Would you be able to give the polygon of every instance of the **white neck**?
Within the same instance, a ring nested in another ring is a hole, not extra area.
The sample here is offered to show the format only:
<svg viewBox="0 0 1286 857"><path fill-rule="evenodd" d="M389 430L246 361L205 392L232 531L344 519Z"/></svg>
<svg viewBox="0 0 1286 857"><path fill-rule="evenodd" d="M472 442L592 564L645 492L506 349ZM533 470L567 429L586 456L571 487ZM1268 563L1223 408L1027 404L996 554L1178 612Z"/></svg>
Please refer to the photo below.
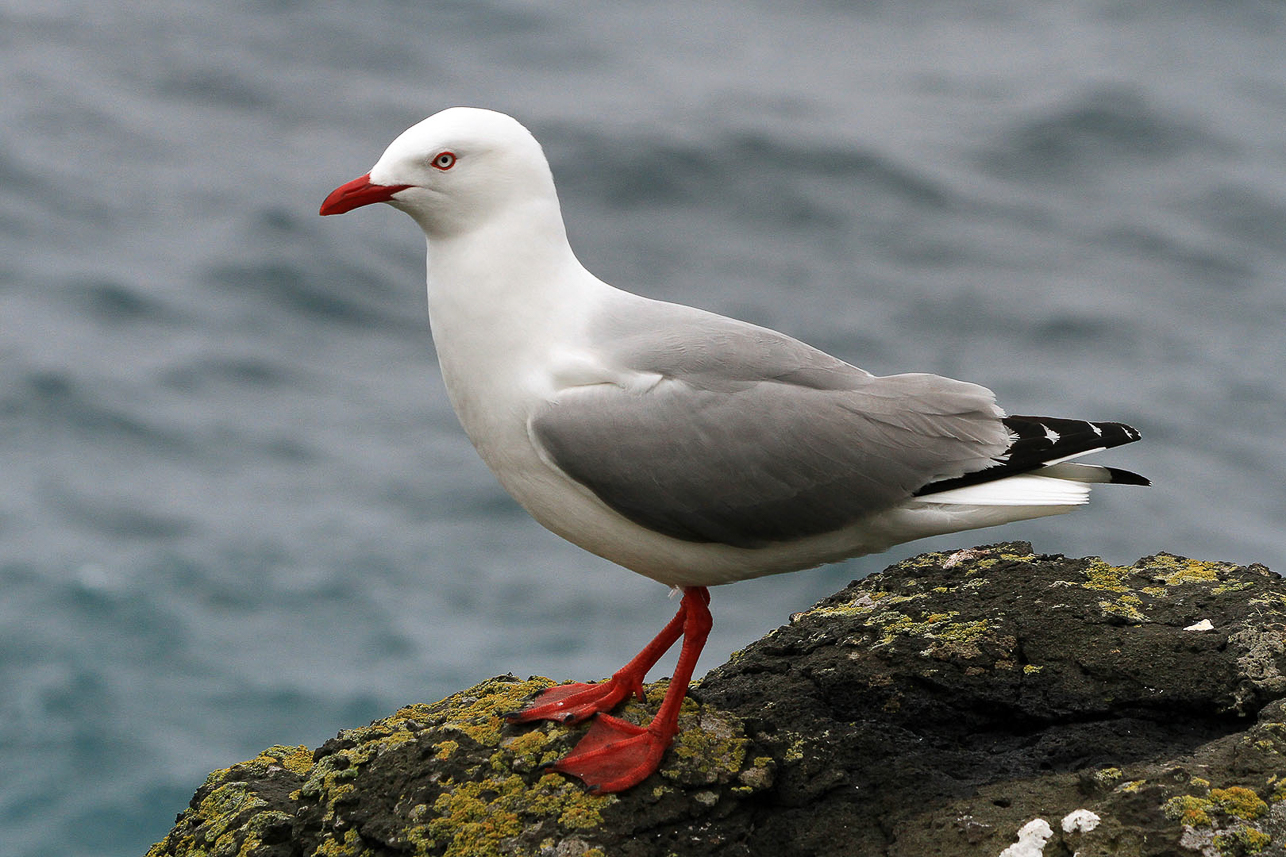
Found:
<svg viewBox="0 0 1286 857"><path fill-rule="evenodd" d="M516 206L479 227L453 235L429 235L428 262L428 301L431 327L448 393L465 429L487 458L484 438L496 438L496 425L484 430L483 424L503 419L528 394L551 382L536 373L558 363L550 357L561 349L575 349L580 343L586 315L604 292L613 291L583 268L568 245L556 198Z"/></svg>

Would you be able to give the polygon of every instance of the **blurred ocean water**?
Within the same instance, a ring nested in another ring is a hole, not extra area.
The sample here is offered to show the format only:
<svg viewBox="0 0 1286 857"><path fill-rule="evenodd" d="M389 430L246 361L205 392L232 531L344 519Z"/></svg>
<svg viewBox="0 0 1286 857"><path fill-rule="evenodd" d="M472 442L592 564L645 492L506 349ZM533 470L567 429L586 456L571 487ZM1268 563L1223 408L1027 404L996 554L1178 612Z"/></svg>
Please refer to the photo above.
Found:
<svg viewBox="0 0 1286 857"><path fill-rule="evenodd" d="M315 745L339 729L501 672L587 678L608 675L672 614L664 590L545 534L499 490L458 429L439 380L423 307L423 239L405 216L381 207L322 221L315 210L329 189L365 171L401 129L453 103L510 111L537 133L552 160L574 246L588 267L613 284L777 327L875 372L934 371L990 385L1008 411L1127 420L1146 440L1103 459L1150 475L1154 488L1103 490L1079 514L908 545L886 555L717 590L706 668L844 583L917 551L1024 537L1046 552L1095 553L1120 563L1160 550L1286 569L1286 353L1286 10L1276 3L784 3L371 3L8 0L0 5L0 725L0 850L16 857L140 854L163 834L205 774L277 743Z"/></svg>

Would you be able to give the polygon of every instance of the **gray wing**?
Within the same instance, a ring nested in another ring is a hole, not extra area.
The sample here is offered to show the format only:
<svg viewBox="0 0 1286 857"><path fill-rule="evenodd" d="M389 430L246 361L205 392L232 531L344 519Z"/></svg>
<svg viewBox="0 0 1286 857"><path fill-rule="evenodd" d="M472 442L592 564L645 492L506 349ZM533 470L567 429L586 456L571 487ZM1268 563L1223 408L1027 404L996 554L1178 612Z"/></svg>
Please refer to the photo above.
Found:
<svg viewBox="0 0 1286 857"><path fill-rule="evenodd" d="M990 390L974 385L925 374L876 377L774 331L681 307L652 303L602 331L620 368L659 374L663 380L644 392L606 383L566 389L533 416L530 432L552 462L622 515L645 527L679 539L751 548L833 531L902 502L930 481L958 476L989 465L1009 444Z"/></svg>

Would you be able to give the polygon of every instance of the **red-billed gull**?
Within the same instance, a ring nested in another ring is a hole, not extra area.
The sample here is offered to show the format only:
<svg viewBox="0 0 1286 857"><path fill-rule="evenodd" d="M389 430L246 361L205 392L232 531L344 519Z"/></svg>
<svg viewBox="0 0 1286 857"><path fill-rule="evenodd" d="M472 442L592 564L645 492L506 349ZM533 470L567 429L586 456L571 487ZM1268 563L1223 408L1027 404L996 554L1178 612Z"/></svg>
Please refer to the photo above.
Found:
<svg viewBox="0 0 1286 857"><path fill-rule="evenodd" d="M984 387L927 374L877 377L780 333L686 306L652 300L606 285L580 265L568 243L553 179L541 146L523 126L504 113L453 107L416 124L394 140L369 173L338 188L322 203L321 214L338 214L374 202L386 202L412 216L427 235L429 322L448 394L467 435L503 486L545 527L587 550L684 592L678 614L639 655L605 682L552 687L510 719L573 722L596 717L587 734L553 769L579 777L597 792L616 792L633 786L655 771L677 730L679 708L711 624L707 587L867 554L922 537L1062 513L1086 502L1092 482L1148 483L1142 477L1118 469L1071 463L1067 459L1137 440L1138 432L1123 424L1005 415ZM681 636L684 643L665 699L649 726L640 727L605 713L641 690L644 675Z"/></svg>

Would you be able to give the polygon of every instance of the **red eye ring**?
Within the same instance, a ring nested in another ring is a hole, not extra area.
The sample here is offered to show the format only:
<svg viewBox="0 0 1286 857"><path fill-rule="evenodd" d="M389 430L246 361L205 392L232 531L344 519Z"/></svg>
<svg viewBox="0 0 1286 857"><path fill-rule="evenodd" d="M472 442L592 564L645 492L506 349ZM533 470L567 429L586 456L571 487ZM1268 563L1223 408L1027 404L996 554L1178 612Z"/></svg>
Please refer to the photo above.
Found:
<svg viewBox="0 0 1286 857"><path fill-rule="evenodd" d="M453 152L447 151L443 151L436 155L431 162L433 167L441 171L445 171L450 169L455 165L457 158Z"/></svg>

